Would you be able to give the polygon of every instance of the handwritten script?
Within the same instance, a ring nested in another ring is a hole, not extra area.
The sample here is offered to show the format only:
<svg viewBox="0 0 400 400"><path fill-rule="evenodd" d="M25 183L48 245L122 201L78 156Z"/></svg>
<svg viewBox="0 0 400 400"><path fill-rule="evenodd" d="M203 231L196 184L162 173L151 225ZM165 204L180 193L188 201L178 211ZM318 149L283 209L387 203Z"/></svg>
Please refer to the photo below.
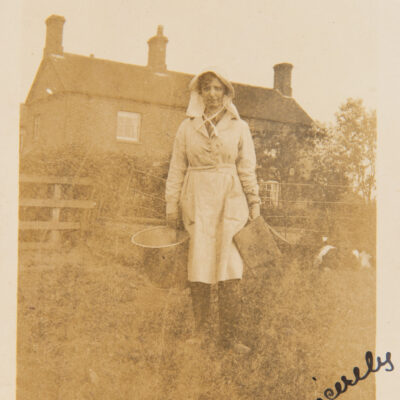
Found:
<svg viewBox="0 0 400 400"><path fill-rule="evenodd" d="M324 392L325 399L332 400L338 398L341 394L346 392L349 386L355 386L360 381L364 380L368 377L371 372L374 373L380 370L380 368L386 365L385 371L389 372L394 370L394 366L391 360L391 353L389 352L386 353L386 359L382 362L381 357L377 357L376 367L374 369L374 364L373 355L371 351L366 351L365 357L367 368L366 373L362 376L360 376L360 370L357 366L353 368L354 380L349 379L345 376L341 376L341 381L336 382L334 386L336 391L328 387ZM319 397L315 400L324 400Z"/></svg>

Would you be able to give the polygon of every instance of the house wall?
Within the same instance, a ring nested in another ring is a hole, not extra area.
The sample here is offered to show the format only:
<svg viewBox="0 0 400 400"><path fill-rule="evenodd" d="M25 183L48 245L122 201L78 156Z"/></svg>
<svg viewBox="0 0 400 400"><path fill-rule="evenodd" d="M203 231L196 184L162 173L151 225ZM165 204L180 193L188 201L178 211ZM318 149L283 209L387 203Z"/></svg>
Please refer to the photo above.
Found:
<svg viewBox="0 0 400 400"><path fill-rule="evenodd" d="M62 82L57 74L53 65L45 58L40 65L27 99L27 103L29 104L35 101L47 99L53 95L51 94L59 95L64 89Z"/></svg>
<svg viewBox="0 0 400 400"><path fill-rule="evenodd" d="M89 146L94 146L101 151L110 151L131 154L152 159L156 162L161 162L169 160L175 135L180 124L186 116L186 110L165 106L121 99L114 99L78 94L68 94L67 121L67 130L70 140L80 143L86 142ZM117 140L117 117L118 111L134 112L141 114L141 126L139 143L126 142ZM245 119L248 123L253 134L256 148L263 147L261 132L279 132L293 128L291 125L279 122L257 119Z"/></svg>
<svg viewBox="0 0 400 400"><path fill-rule="evenodd" d="M100 151L109 151L130 154L152 160L155 164L169 161L175 135L179 125L186 116L185 109L122 99L116 99L72 93L57 94L49 95L24 106L24 116L21 126L25 132L23 141L25 149L37 146L58 146L70 143L74 143ZM117 117L118 111L125 111L139 113L141 117L140 139L138 143L117 140ZM270 132L282 132L293 129L291 125L279 122L259 119L244 118L248 123L253 135L256 149L258 154L262 154L265 146L263 138ZM40 126L38 138L33 138L34 118L40 114ZM35 87L40 93L49 83L45 82Z"/></svg>
<svg viewBox="0 0 400 400"><path fill-rule="evenodd" d="M21 105L20 126L21 132L23 136L20 141L21 146L20 150L22 153L34 150L39 150L63 144L65 141L65 128L67 116L66 111L66 97L63 91L63 86L53 66L47 60L43 60L40 66L25 104ZM37 133L35 130L35 119L39 118Z"/></svg>
<svg viewBox="0 0 400 400"><path fill-rule="evenodd" d="M65 143L65 132L67 116L66 113L66 99L64 95L59 95L49 96L30 104L24 105L24 112L20 122L21 129L24 133L23 144L21 151L25 152L35 149L43 149L60 145ZM39 118L38 128L35 133L35 119Z"/></svg>
<svg viewBox="0 0 400 400"><path fill-rule="evenodd" d="M134 154L140 157L151 157L155 162L167 160L170 156L175 135L179 125L185 117L185 110L181 109L120 99L113 99L77 94L68 94L67 105L67 116L66 129L68 141L85 144L96 148L100 151L110 151ZM118 111L134 112L141 114L141 123L139 143L121 141L117 140L117 117Z"/></svg>

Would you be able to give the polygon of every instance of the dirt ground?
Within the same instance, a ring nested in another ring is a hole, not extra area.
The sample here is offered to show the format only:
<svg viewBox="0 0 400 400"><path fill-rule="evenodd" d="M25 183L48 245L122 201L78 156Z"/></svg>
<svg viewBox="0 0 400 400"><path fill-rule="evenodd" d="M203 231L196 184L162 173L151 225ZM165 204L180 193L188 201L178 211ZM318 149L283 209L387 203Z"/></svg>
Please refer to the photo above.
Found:
<svg viewBox="0 0 400 400"><path fill-rule="evenodd" d="M366 351L375 349L375 270L342 266L337 269L314 269L308 258L284 258L281 264L246 273L243 282L243 318L241 322L241 340L253 349L249 355L238 355L218 349L214 339L218 330L216 297L213 293L211 338L202 348L186 344L193 325L189 292L185 290L158 288L151 283L139 258L123 256L123 250L108 253L80 243L60 251L25 251L20 253L18 303L17 400L115 400L196 400L317 399L343 375L352 376L353 367L359 366L362 374L366 369L364 357ZM373 374L341 396L348 400L356 399L371 400L375 398L375 383Z"/></svg>

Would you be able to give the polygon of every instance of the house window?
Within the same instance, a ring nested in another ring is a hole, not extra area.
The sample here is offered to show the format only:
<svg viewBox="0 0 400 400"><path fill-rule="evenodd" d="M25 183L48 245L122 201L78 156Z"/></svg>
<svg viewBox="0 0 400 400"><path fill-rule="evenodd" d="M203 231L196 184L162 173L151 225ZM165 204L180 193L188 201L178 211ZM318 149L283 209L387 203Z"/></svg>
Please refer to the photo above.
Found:
<svg viewBox="0 0 400 400"><path fill-rule="evenodd" d="M38 139L39 135L40 125L40 115L36 115L34 118L33 136L33 138L34 140Z"/></svg>
<svg viewBox="0 0 400 400"><path fill-rule="evenodd" d="M117 140L138 143L139 141L140 127L141 119L141 115L138 113L127 112L123 111L119 111L117 119Z"/></svg>

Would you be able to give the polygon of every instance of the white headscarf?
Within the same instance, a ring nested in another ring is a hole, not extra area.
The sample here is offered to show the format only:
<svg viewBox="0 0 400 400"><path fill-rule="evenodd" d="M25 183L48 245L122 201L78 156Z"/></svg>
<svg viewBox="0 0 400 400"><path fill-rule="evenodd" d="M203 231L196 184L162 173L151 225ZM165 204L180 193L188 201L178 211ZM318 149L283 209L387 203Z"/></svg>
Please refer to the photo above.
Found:
<svg viewBox="0 0 400 400"><path fill-rule="evenodd" d="M209 67L201 72L192 79L189 85L190 93L190 98L188 107L186 113L190 117L202 117L204 113L205 107L202 97L200 94L199 79L201 76L209 72L215 74L218 79L225 85L228 90L228 93L224 95L223 102L223 107L234 116L240 120L240 117L236 107L232 102L232 100L234 97L234 89L232 85L226 77L221 72L218 68L214 67Z"/></svg>

